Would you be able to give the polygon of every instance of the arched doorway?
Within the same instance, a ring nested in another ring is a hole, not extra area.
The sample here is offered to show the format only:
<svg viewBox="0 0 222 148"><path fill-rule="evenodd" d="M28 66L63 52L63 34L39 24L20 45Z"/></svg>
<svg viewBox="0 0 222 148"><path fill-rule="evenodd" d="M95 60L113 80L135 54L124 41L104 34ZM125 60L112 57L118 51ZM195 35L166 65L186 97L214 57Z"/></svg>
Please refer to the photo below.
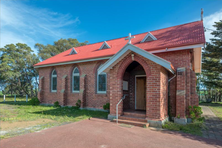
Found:
<svg viewBox="0 0 222 148"><path fill-rule="evenodd" d="M123 102L123 111L146 111L146 73L142 65L135 61L134 61L130 64L129 64L125 71L123 75L123 94L128 94Z"/></svg>

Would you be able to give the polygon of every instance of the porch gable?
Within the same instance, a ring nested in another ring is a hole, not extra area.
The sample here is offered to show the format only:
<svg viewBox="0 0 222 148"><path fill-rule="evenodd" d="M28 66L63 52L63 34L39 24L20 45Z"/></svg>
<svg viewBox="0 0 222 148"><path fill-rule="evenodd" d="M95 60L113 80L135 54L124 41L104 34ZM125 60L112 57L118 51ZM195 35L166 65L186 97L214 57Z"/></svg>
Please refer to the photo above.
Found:
<svg viewBox="0 0 222 148"><path fill-rule="evenodd" d="M98 73L107 72L116 64L121 60L128 54L132 51L133 52L138 54L145 58L146 58L162 66L172 73L173 74L174 74L174 70L172 66L171 62L169 62L159 57L140 48L136 47L136 46L129 43L128 43L120 50L114 55L105 63L98 69ZM132 57L133 59L133 54Z"/></svg>

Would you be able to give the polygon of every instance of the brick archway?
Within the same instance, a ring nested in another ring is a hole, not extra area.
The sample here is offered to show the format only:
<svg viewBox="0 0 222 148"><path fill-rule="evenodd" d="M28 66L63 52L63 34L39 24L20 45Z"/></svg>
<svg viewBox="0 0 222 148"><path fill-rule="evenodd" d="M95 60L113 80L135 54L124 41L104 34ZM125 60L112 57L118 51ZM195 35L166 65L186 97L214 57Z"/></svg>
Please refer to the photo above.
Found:
<svg viewBox="0 0 222 148"><path fill-rule="evenodd" d="M124 60L123 60L118 69L118 75L117 73L118 79L122 80L123 78L123 76L125 72L127 67L134 61L138 62L143 68L145 72L147 77L150 76L151 72L149 67L145 60L144 60L140 57L138 55L134 54L134 60L132 59L131 54Z"/></svg>

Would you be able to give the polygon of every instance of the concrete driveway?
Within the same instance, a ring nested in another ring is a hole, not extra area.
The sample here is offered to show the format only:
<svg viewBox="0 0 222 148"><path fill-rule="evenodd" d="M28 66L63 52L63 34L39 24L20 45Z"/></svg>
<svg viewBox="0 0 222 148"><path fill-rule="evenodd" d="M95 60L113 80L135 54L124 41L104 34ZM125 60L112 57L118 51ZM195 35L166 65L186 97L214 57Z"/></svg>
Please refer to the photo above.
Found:
<svg viewBox="0 0 222 148"><path fill-rule="evenodd" d="M218 141L216 140L203 138L186 134L182 134L177 132L159 131L155 131L148 128L133 127L131 128L127 127L123 127L105 120L99 119L92 119L90 120L85 120L65 125L44 130L37 132L2 140L0 142L0 148L22 148L26 147L31 148L62 148L71 147L69 148L78 147L99 147L103 148L110 147L115 147L128 148L132 147L136 148L149 147L194 147L196 148L201 147L201 148L208 147L222 147L222 141Z"/></svg>

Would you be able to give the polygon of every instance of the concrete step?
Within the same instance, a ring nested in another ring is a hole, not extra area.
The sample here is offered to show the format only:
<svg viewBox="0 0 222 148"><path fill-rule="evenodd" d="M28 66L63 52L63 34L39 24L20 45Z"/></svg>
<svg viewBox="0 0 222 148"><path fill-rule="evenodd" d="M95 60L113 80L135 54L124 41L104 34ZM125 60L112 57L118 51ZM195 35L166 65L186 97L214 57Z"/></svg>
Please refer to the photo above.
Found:
<svg viewBox="0 0 222 148"><path fill-rule="evenodd" d="M144 118L136 117L132 116L124 115L123 116L119 116L118 118L124 120L129 120L134 121L145 122L146 124L147 120Z"/></svg>
<svg viewBox="0 0 222 148"><path fill-rule="evenodd" d="M142 118L146 118L146 114L137 113L131 112L123 112L123 115L135 117Z"/></svg>
<svg viewBox="0 0 222 148"><path fill-rule="evenodd" d="M120 123L132 125L142 127L149 127L149 123L141 122L137 121L133 121L129 120L118 119L118 123ZM111 121L116 122L116 119L114 119Z"/></svg>

